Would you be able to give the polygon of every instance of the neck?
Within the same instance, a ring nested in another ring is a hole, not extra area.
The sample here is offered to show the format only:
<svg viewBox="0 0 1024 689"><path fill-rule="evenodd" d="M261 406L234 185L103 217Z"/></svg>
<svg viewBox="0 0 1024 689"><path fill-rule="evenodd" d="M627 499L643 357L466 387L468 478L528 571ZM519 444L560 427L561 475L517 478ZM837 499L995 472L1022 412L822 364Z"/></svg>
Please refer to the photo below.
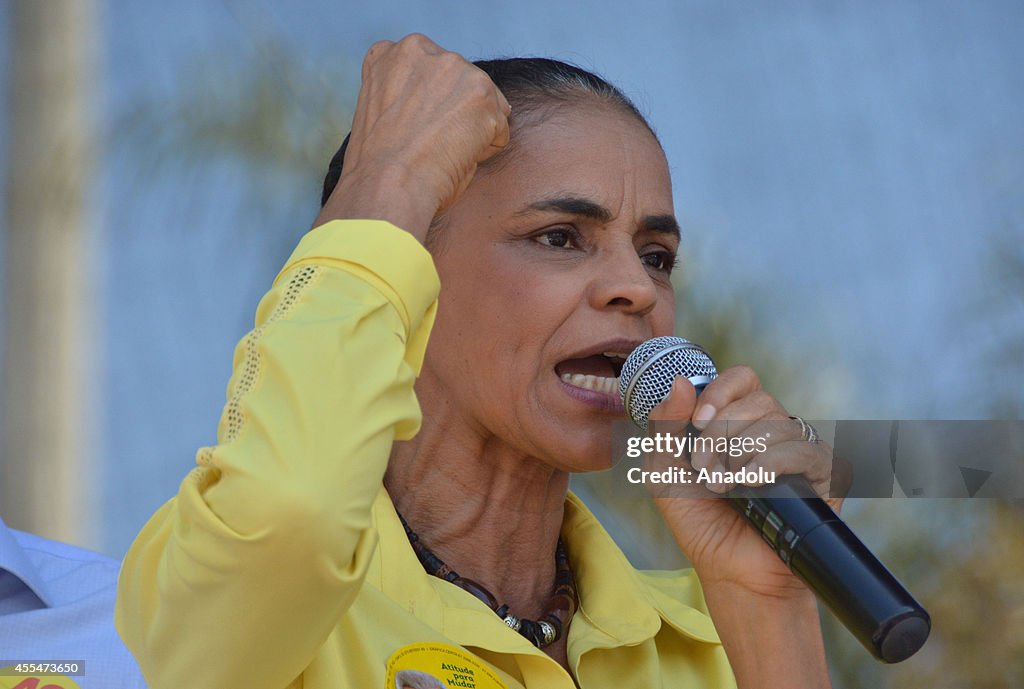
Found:
<svg viewBox="0 0 1024 689"><path fill-rule="evenodd" d="M395 443L384 482L397 508L425 545L451 568L488 589L501 604L507 604L516 615L533 619L541 614L552 592L555 570L555 549L562 522L568 475L467 426L452 423L451 419L425 418L420 432L412 441Z"/></svg>

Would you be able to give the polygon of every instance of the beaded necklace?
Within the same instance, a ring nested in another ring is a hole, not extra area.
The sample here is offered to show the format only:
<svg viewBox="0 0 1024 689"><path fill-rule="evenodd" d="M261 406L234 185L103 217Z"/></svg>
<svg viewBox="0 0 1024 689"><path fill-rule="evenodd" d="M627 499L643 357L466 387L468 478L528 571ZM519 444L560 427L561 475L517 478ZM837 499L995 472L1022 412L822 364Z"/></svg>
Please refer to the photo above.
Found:
<svg viewBox="0 0 1024 689"><path fill-rule="evenodd" d="M400 519L414 551L427 573L445 580L472 594L494 611L510 627L539 648L547 646L562 637L565 626L574 613L578 605L577 593L564 543L559 538L556 550L556 572L554 589L543 615L537 621L521 618L509 612L509 605L499 605L495 597L479 583L461 576L442 561L426 546L421 542L417 534L413 532L403 517L399 514Z"/></svg>

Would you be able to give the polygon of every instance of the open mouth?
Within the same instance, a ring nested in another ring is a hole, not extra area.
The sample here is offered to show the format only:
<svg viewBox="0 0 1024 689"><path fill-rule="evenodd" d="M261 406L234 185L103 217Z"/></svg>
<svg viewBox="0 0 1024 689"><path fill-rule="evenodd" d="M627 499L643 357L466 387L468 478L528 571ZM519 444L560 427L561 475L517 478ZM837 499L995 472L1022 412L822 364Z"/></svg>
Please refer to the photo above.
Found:
<svg viewBox="0 0 1024 689"><path fill-rule="evenodd" d="M571 359L559 363L555 368L556 373L562 381L574 387L605 394L618 394L619 376L628 353L610 351L581 358Z"/></svg>

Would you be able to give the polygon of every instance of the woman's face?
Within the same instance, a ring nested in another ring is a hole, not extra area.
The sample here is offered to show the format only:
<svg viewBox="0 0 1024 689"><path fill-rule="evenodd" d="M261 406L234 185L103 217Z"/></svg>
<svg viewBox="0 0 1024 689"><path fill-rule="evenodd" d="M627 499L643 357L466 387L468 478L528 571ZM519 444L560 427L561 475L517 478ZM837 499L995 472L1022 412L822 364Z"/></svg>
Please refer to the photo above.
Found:
<svg viewBox="0 0 1024 689"><path fill-rule="evenodd" d="M442 285L437 318L428 349L423 376L417 387L425 414L449 413L483 435L491 435L562 470L604 469L610 462L611 420L624 418L615 380L622 358L644 339L673 333L674 297L669 275L679 243L667 163L657 142L640 121L616 108L589 98L576 105L559 107L540 122L513 132L515 150L504 162L478 175L449 212L434 253Z"/></svg>

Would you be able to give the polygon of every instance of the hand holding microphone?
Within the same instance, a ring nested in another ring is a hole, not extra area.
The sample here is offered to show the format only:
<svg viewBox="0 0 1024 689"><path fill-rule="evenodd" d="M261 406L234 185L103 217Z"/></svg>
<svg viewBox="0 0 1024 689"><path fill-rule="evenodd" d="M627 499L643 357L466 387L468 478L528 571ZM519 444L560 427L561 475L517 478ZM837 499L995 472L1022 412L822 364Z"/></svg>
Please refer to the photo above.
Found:
<svg viewBox="0 0 1024 689"><path fill-rule="evenodd" d="M818 495L828 493L831 474L831 451L824 443L808 442L813 431L800 420L789 416L776 400L762 390L755 374L746 367L730 369L719 376L709 356L698 346L680 338L664 337L647 341L632 353L623 368L619 386L627 413L645 431L649 421L684 422L693 419L693 425L710 437L727 428L728 436L775 436L764 452L743 452L729 469L755 463L780 475L776 483L759 487L707 486L718 493L728 491L726 499L657 498L657 503L701 577L724 578L769 596L785 596L797 583L788 571L792 571L820 598L874 656L886 662L900 662L921 648L931 627L927 613ZM694 469L707 467L710 457L693 456Z"/></svg>

